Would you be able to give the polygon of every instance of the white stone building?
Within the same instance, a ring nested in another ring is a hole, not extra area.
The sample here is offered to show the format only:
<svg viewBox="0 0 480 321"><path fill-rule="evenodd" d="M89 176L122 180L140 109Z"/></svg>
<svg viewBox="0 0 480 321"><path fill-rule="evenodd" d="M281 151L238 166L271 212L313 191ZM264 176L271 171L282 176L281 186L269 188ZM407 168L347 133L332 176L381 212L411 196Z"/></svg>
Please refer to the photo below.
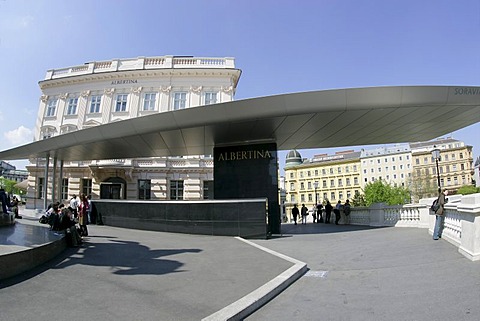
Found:
<svg viewBox="0 0 480 321"><path fill-rule="evenodd" d="M241 73L235 66L233 58L212 58L163 56L91 62L78 66L49 70L44 80L38 82L42 93L39 107L34 140L39 140L90 127L122 120L181 109L197 107L232 101ZM192 155L187 157L151 158L100 160L62 163L59 170L50 165L50 171L47 177L48 191L53 191L54 195L47 195L48 199L66 201L73 194L91 194L93 198L146 199L166 200L173 199L199 199L212 197L213 161L209 155L203 156ZM28 194L30 200L29 207L41 207L43 203L40 199L44 199L43 188L45 181L45 159L31 159L31 165L26 167L30 171ZM60 182L59 175L63 176L61 182L53 186L53 182ZM88 154L88 145L84 150Z"/></svg>
<svg viewBox="0 0 480 321"><path fill-rule="evenodd" d="M360 159L361 159L362 179L362 188L368 183L374 182L376 180L382 180L394 186L408 187L408 183L410 179L412 171L412 163L411 150L408 144L400 144L397 145L366 150L362 149Z"/></svg>

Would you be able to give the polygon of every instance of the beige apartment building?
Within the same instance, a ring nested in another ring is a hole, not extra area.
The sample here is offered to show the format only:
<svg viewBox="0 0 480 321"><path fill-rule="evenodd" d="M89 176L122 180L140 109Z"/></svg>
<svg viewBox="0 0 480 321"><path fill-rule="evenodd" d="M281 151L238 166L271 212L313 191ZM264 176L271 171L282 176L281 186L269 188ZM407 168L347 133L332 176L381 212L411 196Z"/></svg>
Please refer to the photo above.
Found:
<svg viewBox="0 0 480 321"><path fill-rule="evenodd" d="M471 184L474 177L473 157L472 146L467 145L463 142L450 138L442 138L433 141L413 143L410 144L412 152L412 178L411 187L412 195L417 200L423 197L433 196L437 194L438 184L438 174L440 178L440 187L448 189L453 195L462 186ZM437 148L440 150L440 158L438 161L438 173L435 159L432 157L432 150Z"/></svg>
<svg viewBox="0 0 480 321"><path fill-rule="evenodd" d="M342 152L338 152L334 155L320 154L322 155L316 155L311 159L303 159L298 151L294 150L287 154L285 166L285 208L287 216L291 216L291 210L294 204L304 204L310 209L314 207L316 203L324 203L329 200L334 206L339 200L343 202L347 199L352 199L356 192L361 193L360 152L355 152L351 150Z"/></svg>
<svg viewBox="0 0 480 321"><path fill-rule="evenodd" d="M411 191L412 201L417 201L421 198L434 196L437 192L437 173L435 160L432 156L432 150L436 148L440 150L439 170L441 186L448 189L454 194L461 186L471 184L474 176L472 147L452 138L444 138L431 141L397 145L366 150L359 152L350 151L340 152L333 155L316 155L310 159L303 159L298 151L292 150L287 154L285 162L284 193L284 205L286 214L289 218L294 204L300 205L304 204L311 210L317 201L324 203L327 199L333 204L339 200L343 202L347 199L352 199L357 192L363 195L363 189L365 185L380 179L393 186L405 187Z"/></svg>

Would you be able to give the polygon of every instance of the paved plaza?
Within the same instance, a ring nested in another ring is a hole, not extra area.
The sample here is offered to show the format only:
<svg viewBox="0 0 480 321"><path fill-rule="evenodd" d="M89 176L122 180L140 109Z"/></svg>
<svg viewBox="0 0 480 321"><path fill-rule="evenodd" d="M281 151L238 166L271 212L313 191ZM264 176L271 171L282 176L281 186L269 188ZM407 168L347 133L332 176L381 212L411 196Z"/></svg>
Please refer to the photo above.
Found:
<svg viewBox="0 0 480 321"><path fill-rule="evenodd" d="M206 236L155 232L89 225L90 234L81 248L68 249L57 258L26 273L0 282L0 320L188 320L200 320L241 299L292 267L293 263L232 237ZM457 248L445 241L433 241L426 229L406 228L376 228L308 223L303 225L286 224L282 226L283 235L267 240L253 240L255 244L306 263L309 270L294 283L245 320L477 320L480 316L480 262L471 262L457 252ZM35 219L25 216L16 224L37 224Z"/></svg>

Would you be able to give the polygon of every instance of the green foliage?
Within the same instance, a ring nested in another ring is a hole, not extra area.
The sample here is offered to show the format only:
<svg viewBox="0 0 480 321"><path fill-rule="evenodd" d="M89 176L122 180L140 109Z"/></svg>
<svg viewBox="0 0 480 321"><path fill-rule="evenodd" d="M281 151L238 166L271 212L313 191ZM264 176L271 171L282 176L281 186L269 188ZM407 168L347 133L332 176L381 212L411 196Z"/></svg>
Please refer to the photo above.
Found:
<svg viewBox="0 0 480 321"><path fill-rule="evenodd" d="M480 187L476 187L472 185L464 185L458 189L457 194L467 195L469 194L480 193Z"/></svg>
<svg viewBox="0 0 480 321"><path fill-rule="evenodd" d="M374 203L381 203L383 202L389 205L399 205L404 204L410 202L410 194L409 190L403 187L395 187L388 184L381 180L376 181L371 183L366 184L365 189L364 188L366 206L369 206Z"/></svg>
<svg viewBox="0 0 480 321"><path fill-rule="evenodd" d="M359 193L360 192L356 191L354 197L352 199L352 206L366 206L366 203L364 195Z"/></svg>
<svg viewBox="0 0 480 321"><path fill-rule="evenodd" d="M15 182L17 181L7 179L3 177L0 177L0 187L4 189L7 193L12 194L21 194L19 189L13 186L19 182Z"/></svg>

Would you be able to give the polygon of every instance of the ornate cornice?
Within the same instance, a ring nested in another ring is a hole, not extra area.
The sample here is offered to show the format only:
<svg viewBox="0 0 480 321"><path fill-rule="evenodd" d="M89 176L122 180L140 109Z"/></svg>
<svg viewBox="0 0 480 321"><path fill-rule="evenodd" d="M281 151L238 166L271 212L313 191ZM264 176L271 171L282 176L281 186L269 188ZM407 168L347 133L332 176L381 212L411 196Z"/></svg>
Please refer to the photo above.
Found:
<svg viewBox="0 0 480 321"><path fill-rule="evenodd" d="M84 97L88 97L90 94L90 90L84 90L86 91L82 91L81 96Z"/></svg>
<svg viewBox="0 0 480 321"><path fill-rule="evenodd" d="M141 86L139 87L133 87L131 88L131 92L139 94L137 93L140 93L142 91L142 87Z"/></svg>
<svg viewBox="0 0 480 321"><path fill-rule="evenodd" d="M41 101L45 103L48 101L49 96L47 95L41 95L40 98Z"/></svg>

